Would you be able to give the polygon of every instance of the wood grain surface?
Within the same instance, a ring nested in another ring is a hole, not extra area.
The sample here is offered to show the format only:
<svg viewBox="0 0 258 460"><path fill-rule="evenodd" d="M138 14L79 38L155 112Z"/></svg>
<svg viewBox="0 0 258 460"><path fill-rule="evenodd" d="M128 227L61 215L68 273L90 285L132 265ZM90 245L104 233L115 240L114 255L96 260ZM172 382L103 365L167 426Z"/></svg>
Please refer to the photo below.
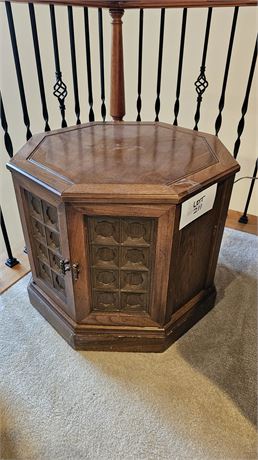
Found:
<svg viewBox="0 0 258 460"><path fill-rule="evenodd" d="M144 122L140 123L135 122L92 123L33 136L10 162L7 167L15 171L23 171L23 175L27 175L34 181L61 196L63 201L114 202L134 202L155 203L167 201L172 204L179 203L211 183L211 179L218 181L236 172L240 167L217 137L207 134L163 123Z"/></svg>

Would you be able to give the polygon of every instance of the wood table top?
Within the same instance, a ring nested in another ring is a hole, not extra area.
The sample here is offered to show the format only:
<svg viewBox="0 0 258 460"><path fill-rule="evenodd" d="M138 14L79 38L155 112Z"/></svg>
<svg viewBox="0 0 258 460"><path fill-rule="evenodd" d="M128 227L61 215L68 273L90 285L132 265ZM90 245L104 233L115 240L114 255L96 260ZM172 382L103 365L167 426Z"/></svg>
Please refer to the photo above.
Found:
<svg viewBox="0 0 258 460"><path fill-rule="evenodd" d="M92 190L106 187L107 192L113 187L113 193L119 193L118 187L133 191L139 189L152 190L152 194L159 194L166 190L166 195L177 184L186 185L201 184L219 174L225 174L226 170L238 169L238 165L217 137L163 123L145 122L136 122L106 123L98 122L54 131L34 136L20 151L11 163L14 168L27 173L47 183L51 186L53 181L61 187L61 191L66 193L73 185L78 187L72 191Z"/></svg>

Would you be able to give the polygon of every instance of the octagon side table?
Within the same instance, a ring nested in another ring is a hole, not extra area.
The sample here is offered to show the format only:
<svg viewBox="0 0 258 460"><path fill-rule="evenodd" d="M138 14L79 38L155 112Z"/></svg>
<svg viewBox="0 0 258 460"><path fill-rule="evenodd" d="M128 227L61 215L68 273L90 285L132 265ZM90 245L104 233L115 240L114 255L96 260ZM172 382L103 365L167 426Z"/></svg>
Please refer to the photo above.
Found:
<svg viewBox="0 0 258 460"><path fill-rule="evenodd" d="M11 161L8 166L12 173L33 277L28 289L31 302L65 339L76 349L134 351L163 351L213 307L215 298L214 275L235 173L239 170L239 166L217 137L161 123L125 122L96 123L87 124L33 136ZM213 192L213 201L209 198Z"/></svg>

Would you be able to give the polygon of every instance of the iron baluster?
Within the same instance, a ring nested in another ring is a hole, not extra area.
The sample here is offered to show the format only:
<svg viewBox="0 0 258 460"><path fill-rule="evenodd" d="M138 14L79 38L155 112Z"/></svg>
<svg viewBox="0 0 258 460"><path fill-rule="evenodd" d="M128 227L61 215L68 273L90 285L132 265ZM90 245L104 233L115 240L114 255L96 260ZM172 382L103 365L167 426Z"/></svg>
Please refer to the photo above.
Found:
<svg viewBox="0 0 258 460"><path fill-rule="evenodd" d="M224 108L225 100L225 96L227 84L229 70L233 46L236 27L239 8L240 7L235 7L234 12L232 23L230 38L229 43L225 69L223 82L221 95L219 103L219 113L216 120L215 125L215 132L216 136L217 136L221 127L222 121L222 112Z"/></svg>
<svg viewBox="0 0 258 460"><path fill-rule="evenodd" d="M241 111L242 115L238 125L237 132L238 135L234 146L234 158L238 158L237 157L239 151L241 140L241 136L243 132L245 123L245 117L248 107L250 92L256 64L257 56L257 39L256 37L256 41L250 69L247 85L246 91Z"/></svg>
<svg viewBox="0 0 258 460"><path fill-rule="evenodd" d="M193 129L198 131L198 125L200 118L200 112L202 100L202 97L204 93L208 86L208 81L207 81L205 72L206 70L206 61L209 38L210 29L212 13L212 8L210 7L209 6L208 11L205 35L203 52L202 61L200 69L200 73L195 83L196 91L198 95L197 98L197 104L196 111L194 119L195 121L195 125Z"/></svg>
<svg viewBox="0 0 258 460"><path fill-rule="evenodd" d="M100 63L100 70L101 90L101 102L102 100L101 109L101 113L103 120L103 122L105 122L106 116L105 95L105 84L104 63L104 55L103 34L103 23L102 10L100 7L98 10L98 15L99 35L99 43Z"/></svg>
<svg viewBox="0 0 258 460"><path fill-rule="evenodd" d="M73 11L72 6L67 7L68 11L68 15L69 31L70 38L71 60L72 65L73 81L74 92L75 106L75 112L77 119L76 118L76 123L77 125L81 124L80 117L80 108L79 95L78 86L77 67L76 56L75 45L74 26L73 15Z"/></svg>
<svg viewBox="0 0 258 460"><path fill-rule="evenodd" d="M23 114L23 118L26 129L26 139L28 140L31 138L32 134L30 130L30 121L28 113L27 105L24 87L22 74L19 55L15 30L11 5L10 2L5 2L6 9L9 29L10 33L12 47L14 59L19 90Z"/></svg>
<svg viewBox="0 0 258 460"><path fill-rule="evenodd" d="M54 86L54 90L53 94L57 97L59 104L62 120L61 127L63 128L67 127L67 123L65 119L65 99L67 95L67 88L65 84L62 79L62 75L60 67L59 53L58 44L56 24L55 13L54 5L50 5L50 12L51 24L52 34L54 53L56 73L56 82Z"/></svg>
<svg viewBox="0 0 258 460"><path fill-rule="evenodd" d="M137 117L136 121L141 121L141 115L142 101L141 97L142 83L142 60L143 40L143 24L144 10L140 8L139 17L139 44L138 65L138 84L137 88L138 94L136 106L137 108Z"/></svg>
<svg viewBox="0 0 258 460"><path fill-rule="evenodd" d="M33 3L28 3L30 18L32 33L34 48L35 56L37 71L39 87L41 99L42 109L43 118L45 122L45 132L50 131L48 111L47 106L45 92L43 76L41 60L39 44L37 28L35 13L35 11Z"/></svg>
<svg viewBox="0 0 258 460"><path fill-rule="evenodd" d="M158 63L157 84L157 95L155 105L155 111L156 115L155 120L157 123L159 120L160 104L160 100L161 80L162 67L163 49L164 35L165 15L165 8L161 8L160 29L159 44Z"/></svg>
<svg viewBox="0 0 258 460"><path fill-rule="evenodd" d="M12 143L8 130L8 124L6 118L4 107L1 94L0 92L0 99L1 119L1 124L4 131L4 141L7 152L10 158L14 157L13 156L13 147Z"/></svg>
<svg viewBox="0 0 258 460"><path fill-rule="evenodd" d="M95 118L93 108L93 100L92 81L91 60L91 50L90 43L89 24L88 9L86 6L84 9L84 21L85 33L86 55L87 70L88 86L88 101L90 109L89 110L89 121L92 122L96 119Z"/></svg>
<svg viewBox="0 0 258 460"><path fill-rule="evenodd" d="M5 244L8 257L5 263L5 265L11 268L20 263L19 262L14 256L13 258L13 256L9 239L5 223L1 207L0 208L0 214L1 228Z"/></svg>
<svg viewBox="0 0 258 460"><path fill-rule="evenodd" d="M255 182L257 178L258 162L258 157L256 160L253 174L249 190L245 207L243 215L239 218L239 222L244 224L248 223L248 218L247 214L250 202L252 195Z"/></svg>
<svg viewBox="0 0 258 460"><path fill-rule="evenodd" d="M178 70L177 81L176 96L176 100L174 106L174 112L175 118L173 124L177 126L178 124L178 117L180 105L179 100L181 88L181 79L182 75L183 59L184 53L185 35L186 30L187 12L187 8L184 8L183 11L182 19L181 34L180 44L179 59Z"/></svg>

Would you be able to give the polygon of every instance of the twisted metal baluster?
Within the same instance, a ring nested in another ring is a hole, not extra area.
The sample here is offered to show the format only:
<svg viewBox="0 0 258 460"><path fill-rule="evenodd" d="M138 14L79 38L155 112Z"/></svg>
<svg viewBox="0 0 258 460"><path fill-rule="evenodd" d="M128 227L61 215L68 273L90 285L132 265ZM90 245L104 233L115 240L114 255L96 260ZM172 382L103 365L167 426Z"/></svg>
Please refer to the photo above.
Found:
<svg viewBox="0 0 258 460"><path fill-rule="evenodd" d="M8 131L8 124L6 118L3 102L1 92L0 95L0 102L1 124L4 131L4 141L7 152L10 158L14 157L13 156L13 147L12 143L11 138Z"/></svg>
<svg viewBox="0 0 258 460"><path fill-rule="evenodd" d="M215 125L215 132L216 136L217 136L221 127L222 121L222 112L224 108L225 100L225 96L227 84L229 70L233 46L236 27L239 8L240 7L235 7L233 17L231 30L229 43L225 69L223 82L221 95L219 103L219 113L216 120Z"/></svg>
<svg viewBox="0 0 258 460"><path fill-rule="evenodd" d="M45 92L43 76L41 60L39 45L38 37L36 20L34 6L32 3L28 3L30 18L32 33L34 48L35 56L37 71L39 87L41 99L42 109L43 118L45 122L45 132L50 131L48 111L47 106Z"/></svg>
<svg viewBox="0 0 258 460"><path fill-rule="evenodd" d="M91 60L90 36L89 31L89 26L88 9L86 6L84 9L84 20L85 34L86 56L87 69L88 87L88 101L90 109L89 110L89 121L92 122L96 119L95 118L93 108L93 100L92 81Z"/></svg>
<svg viewBox="0 0 258 460"><path fill-rule="evenodd" d="M206 68L206 59L208 46L210 29L212 13L212 9L211 6L208 10L205 35L203 52L202 61L200 69L200 73L195 83L196 91L198 95L197 98L197 104L196 111L194 119L195 121L195 125L193 129L198 131L198 125L200 118L200 110L202 101L202 97L205 91L208 86L208 82L206 78L205 72Z"/></svg>
<svg viewBox="0 0 258 460"><path fill-rule="evenodd" d="M61 126L63 128L67 127L67 123L65 119L65 99L68 93L67 88L65 84L62 80L62 74L60 68L59 52L58 45L57 32L56 25L55 12L54 5L50 5L50 14L52 34L54 53L56 73L56 82L54 86L54 90L53 94L57 97L61 114L62 121Z"/></svg>
<svg viewBox="0 0 258 460"><path fill-rule="evenodd" d="M183 67L184 46L185 42L186 20L187 22L187 8L184 8L182 17L181 36L180 42L179 61L178 70L177 81L176 96L176 100L174 106L174 112L175 118L173 124L177 126L178 124L178 117L180 105L179 100L181 88L182 67Z"/></svg>
<svg viewBox="0 0 258 460"><path fill-rule="evenodd" d="M74 26L73 15L73 11L72 6L67 6L68 12L68 17L69 31L70 39L71 61L72 65L73 83L74 93L75 105L76 123L77 125L81 124L80 117L80 108L79 95L78 86L77 67L76 56L75 45Z"/></svg>
<svg viewBox="0 0 258 460"><path fill-rule="evenodd" d="M139 17L139 44L138 65L138 83L137 90L138 94L136 106L137 108L137 117L136 121L141 121L141 115L142 101L141 97L142 83L142 60L143 40L143 24L144 10L140 8Z"/></svg>
<svg viewBox="0 0 258 460"><path fill-rule="evenodd" d="M11 268L19 263L19 261L14 257L13 256L9 239L4 219L1 208L0 206L0 218L1 228L5 245L8 257L5 263L5 265L6 265ZM8 126L7 122L3 103L1 93L0 94L0 104L1 124L4 131L4 141L7 152L10 158L14 157L13 156L13 147L12 142L10 136L8 132Z"/></svg>
<svg viewBox="0 0 258 460"><path fill-rule="evenodd" d="M19 55L16 36L13 18L12 10L10 2L5 2L7 16L9 29L10 33L12 47L14 59L19 90L23 114L24 123L26 127L26 139L28 140L31 138L32 134L30 130L30 121L28 113L25 93L22 74Z"/></svg>
<svg viewBox="0 0 258 460"><path fill-rule="evenodd" d="M105 84L104 63L104 55L103 34L103 23L102 10L100 7L98 10L98 14L99 34L99 43L100 63L100 70L101 90L101 102L102 100L101 109L101 113L103 120L103 122L105 122L106 116L105 95Z"/></svg>
<svg viewBox="0 0 258 460"><path fill-rule="evenodd" d="M11 268L20 263L14 256L13 258L13 256L9 239L5 223L1 207L0 205L0 220L3 237L5 244L8 257L5 263L5 265Z"/></svg>
<svg viewBox="0 0 258 460"><path fill-rule="evenodd" d="M247 214L250 202L252 195L255 182L257 179L258 161L258 157L256 160L254 169L250 186L249 190L245 207L243 215L239 218L239 222L242 223L247 224L248 222L248 218Z"/></svg>
<svg viewBox="0 0 258 460"><path fill-rule="evenodd" d="M155 105L155 111L156 115L155 120L157 122L159 121L160 103L160 98L161 80L162 66L163 50L164 34L165 14L165 8L161 9L160 27L159 46L158 63L157 84L157 95Z"/></svg>
<svg viewBox="0 0 258 460"><path fill-rule="evenodd" d="M238 135L234 146L234 158L238 158L237 157L239 151L241 140L241 136L243 132L245 123L245 117L248 107L250 92L256 64L257 56L257 39L256 37L256 41L250 69L247 86L245 95L241 111L242 115L238 125L237 132Z"/></svg>
<svg viewBox="0 0 258 460"><path fill-rule="evenodd" d="M8 131L8 125L4 108L1 92L0 93L0 112L1 124L4 131L4 141L7 152L10 158L14 157L13 156L13 147L12 143L11 138ZM9 239L3 215L0 206L0 216L1 226L3 237L5 244L8 256L8 258L4 264L11 268L19 263L19 261L14 257L13 256ZM24 252L26 252L25 249L27 248L24 248Z"/></svg>

